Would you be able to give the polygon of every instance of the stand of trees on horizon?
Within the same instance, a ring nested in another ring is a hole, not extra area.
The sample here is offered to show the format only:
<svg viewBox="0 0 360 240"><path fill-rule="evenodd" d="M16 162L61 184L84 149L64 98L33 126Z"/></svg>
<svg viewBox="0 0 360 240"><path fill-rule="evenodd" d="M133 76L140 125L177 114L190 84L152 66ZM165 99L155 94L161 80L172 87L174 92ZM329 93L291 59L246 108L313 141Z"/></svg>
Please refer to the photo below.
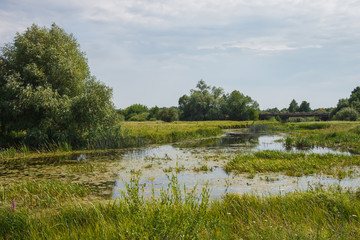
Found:
<svg viewBox="0 0 360 240"><path fill-rule="evenodd" d="M186 121L226 120L258 120L258 113L303 113L307 112L330 113L330 120L340 120L355 121L360 119L360 87L355 88L348 99L340 99L336 108L327 108L311 109L309 101L302 101L300 106L295 99L291 101L288 108L279 109L275 107L264 110L259 110L258 103L249 97L244 95L236 90L229 94L224 92L222 88L209 86L201 79L195 89L190 89L190 95L184 95L179 98L179 107L161 108L156 106L149 109L146 105L134 104L123 110L116 110L120 115L122 120L129 121L149 121L160 120L168 122L179 120Z"/></svg>
<svg viewBox="0 0 360 240"><path fill-rule="evenodd" d="M236 90L230 93L225 93L223 89L219 87L213 87L209 86L202 80L200 80L195 89L190 89L190 95L183 95L179 100L179 107L163 108L159 108L156 106L150 109L144 105L138 104L134 104L123 110L118 110L118 113L121 115L123 120L130 121L162 120L168 122L179 120L186 121L224 120L258 120L259 107L258 103L249 97L244 95Z"/></svg>

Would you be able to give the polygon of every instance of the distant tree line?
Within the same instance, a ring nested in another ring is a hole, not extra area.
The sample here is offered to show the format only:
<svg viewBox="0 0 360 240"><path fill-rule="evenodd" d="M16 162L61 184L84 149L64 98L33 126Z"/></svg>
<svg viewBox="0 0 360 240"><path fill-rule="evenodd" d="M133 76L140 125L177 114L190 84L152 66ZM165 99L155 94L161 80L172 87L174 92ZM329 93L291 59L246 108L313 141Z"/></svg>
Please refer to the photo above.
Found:
<svg viewBox="0 0 360 240"><path fill-rule="evenodd" d="M281 110L275 107L276 108L270 108L263 111L264 112L275 113L279 113L279 112L283 113L287 113L306 112L310 112L314 111L310 108L310 103L306 101L302 101L299 107L298 103L294 98L290 103L288 108L284 108Z"/></svg>
<svg viewBox="0 0 360 240"><path fill-rule="evenodd" d="M332 120L349 121L353 121L360 120L360 87L358 86L350 94L349 98L341 99L338 102L337 106L334 108L324 108L316 109L312 110L309 103L303 100L299 107L297 101L293 99L290 103L288 108L285 108L281 110L277 108L270 108L261 112L276 113L281 112L283 113L288 112L292 113L299 112L326 112L330 113L330 119Z"/></svg>
<svg viewBox="0 0 360 240"><path fill-rule="evenodd" d="M186 121L226 120L257 120L260 112L258 103L247 96L235 90L230 93L225 93L221 87L208 86L202 79L197 84L195 89L191 89L189 95L184 95L179 98L179 107L161 108L156 106L150 109L144 105L138 104L134 104L123 110L117 110L123 120L130 121L147 121L160 120L170 122L179 120ZM276 107L261 111L267 113L307 113L311 112L326 113L330 113L330 120L341 120L354 121L360 119L360 87L356 87L351 93L350 97L345 99L340 99L336 108L325 108L311 109L309 101L301 101L300 106L294 98L290 103L288 108L284 108L280 110Z"/></svg>
<svg viewBox="0 0 360 240"><path fill-rule="evenodd" d="M156 106L149 109L147 106L140 104L134 104L130 106L123 110L117 110L117 111L120 116L121 120L130 121L152 121L161 120L166 122L170 122L179 120L179 111L177 108L173 107L168 108L164 107L165 108L160 108Z"/></svg>
<svg viewBox="0 0 360 240"><path fill-rule="evenodd" d="M224 92L223 88L209 86L201 79L197 84L196 89L190 89L190 95L183 95L179 100L179 107L161 108L161 109L156 106L149 109L145 106L140 104L134 104L123 110L118 110L118 113L122 116L123 120L130 121L135 121L160 120L168 122L179 120L188 121L221 120L258 120L259 104L249 97L244 95L237 90L233 91L229 94Z"/></svg>

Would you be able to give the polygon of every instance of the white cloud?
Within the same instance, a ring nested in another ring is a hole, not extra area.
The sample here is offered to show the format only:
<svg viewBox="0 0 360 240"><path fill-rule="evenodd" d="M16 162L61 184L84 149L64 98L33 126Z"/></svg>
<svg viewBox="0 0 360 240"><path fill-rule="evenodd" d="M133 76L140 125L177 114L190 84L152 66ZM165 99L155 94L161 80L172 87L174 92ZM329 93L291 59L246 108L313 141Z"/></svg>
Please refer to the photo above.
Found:
<svg viewBox="0 0 360 240"><path fill-rule="evenodd" d="M246 0L199 0L195 1L191 0L169 0L165 1L133 0L109 0L101 1L95 0L65 1L56 1L54 0L50 3L59 7L71 9L76 9L84 19L108 22L121 21L144 24L162 24L166 23L174 25L186 25L190 23L194 25L203 24L224 24L248 17L258 17L284 19L282 20L291 19L301 21L307 21L320 26L327 26L331 24L338 24L344 21L350 23L350 20L359 19L359 15L360 5L358 1L346 0L299 0L295 1L281 0L254 0L250 1ZM360 23L353 23L357 25Z"/></svg>
<svg viewBox="0 0 360 240"><path fill-rule="evenodd" d="M226 51L238 48L239 49L247 49L255 51L272 52L285 51L301 49L310 48L322 48L322 45L308 45L300 46L293 43L289 43L285 40L281 38L275 37L262 37L258 38L251 38L241 41L231 41L222 43L217 45L207 46L202 46L198 47L199 50L206 49L210 49Z"/></svg>

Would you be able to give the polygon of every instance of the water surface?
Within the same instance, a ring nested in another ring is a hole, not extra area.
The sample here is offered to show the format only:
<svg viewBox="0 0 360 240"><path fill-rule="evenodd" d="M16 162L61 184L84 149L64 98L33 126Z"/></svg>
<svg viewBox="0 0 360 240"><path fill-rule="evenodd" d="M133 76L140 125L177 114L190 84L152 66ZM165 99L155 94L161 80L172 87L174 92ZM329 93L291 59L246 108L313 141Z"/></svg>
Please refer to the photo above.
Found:
<svg viewBox="0 0 360 240"><path fill-rule="evenodd" d="M210 189L211 197L217 198L227 192L242 193L267 194L285 193L297 191L302 191L316 186L325 187L336 184L346 188L357 186L360 184L360 178L346 178L339 180L333 177L320 175L297 177L290 177L280 173L257 174L254 178L250 179L248 174L239 174L241 175L227 174L222 168L227 162L238 154L254 151L273 150L279 151L317 153L350 154L347 152L342 152L326 148L315 148L309 149L285 148L282 142L284 135L253 134L242 132L228 132L227 134L219 138L204 139L199 141L192 141L171 145L167 145L148 147L124 152L122 156L122 164L127 167L120 172L113 191L112 197L117 198L121 195L121 191L125 191L124 181L128 182L133 172L141 171L141 183L144 189L145 194L150 194L152 188L158 189L167 188L170 182L169 179L175 174L181 186L186 185L188 189L192 189L196 185L199 193L205 185ZM353 168L354 172L358 172L358 168Z"/></svg>

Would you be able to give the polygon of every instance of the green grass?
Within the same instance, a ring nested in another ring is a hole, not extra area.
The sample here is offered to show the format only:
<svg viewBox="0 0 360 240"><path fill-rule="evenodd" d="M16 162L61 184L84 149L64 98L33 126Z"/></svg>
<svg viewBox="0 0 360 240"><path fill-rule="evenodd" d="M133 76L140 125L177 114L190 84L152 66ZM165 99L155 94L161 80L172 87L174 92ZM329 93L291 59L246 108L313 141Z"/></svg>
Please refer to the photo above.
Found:
<svg viewBox="0 0 360 240"><path fill-rule="evenodd" d="M354 155L330 154L331 153L323 154L318 154L292 153L277 151L263 151L259 152L249 153L239 155L227 162L225 169L227 172L242 173L258 173L281 172L291 176L298 176L314 174L323 174L332 175L336 177L342 178L345 176L351 176L355 174L354 170L350 169L346 171L345 169L360 165L360 156Z"/></svg>
<svg viewBox="0 0 360 240"><path fill-rule="evenodd" d="M214 136L218 135L222 133L221 129L246 128L250 126L259 125L274 124L274 123L267 121L204 121L202 122L174 122L170 123L160 122L126 122L122 123L123 128L130 132L128 133L133 136L140 136L146 139L150 143L156 143L173 142L186 139L193 139Z"/></svg>
<svg viewBox="0 0 360 240"><path fill-rule="evenodd" d="M146 144L151 144L175 142L187 139L194 139L205 138L222 134L222 129L235 128L245 128L253 125L266 124L274 124L267 121L215 121L193 122L176 122L168 123L159 121L155 122L123 122L122 124L112 128L106 128L89 131L83 139L84 143L78 144L88 150L103 149L112 149L136 147L142 146ZM74 150L80 151L67 143L45 143L34 150L23 144L16 146L11 146L4 149L0 149L0 159L17 158L21 158L25 156L34 155L38 153L48 153L71 152Z"/></svg>
<svg viewBox="0 0 360 240"><path fill-rule="evenodd" d="M186 139L193 139L218 135L222 132L220 128L211 124L202 124L178 122L173 123L155 122L127 122L122 124L129 132L130 135L144 138L147 143L159 143L174 142Z"/></svg>
<svg viewBox="0 0 360 240"><path fill-rule="evenodd" d="M40 213L23 206L12 211L7 207L0 208L0 238L7 239L360 239L360 193L355 191L345 191L341 188L321 189L315 189L305 192L298 192L285 195L275 195L263 197L251 195L241 195L229 194L218 200L210 201L208 189L204 188L200 195L195 194L195 190L182 190L174 176L168 188L162 191L159 197L152 196L149 200L143 197L138 178L134 177L127 185L127 190L119 200L94 202L75 201L70 204L59 207L54 211L44 211Z"/></svg>
<svg viewBox="0 0 360 240"><path fill-rule="evenodd" d="M213 171L213 168L208 166L209 165L204 164L206 165L202 165L199 167L195 167L192 169L196 172L202 172L200 171L204 172Z"/></svg>
<svg viewBox="0 0 360 240"><path fill-rule="evenodd" d="M360 122L323 122L321 123L308 123L288 124L278 125L276 126L277 130L284 131L293 132L286 138L285 142L286 146L291 147L297 147L302 148L318 146L319 147L326 147L348 151L355 153L360 153Z"/></svg>
<svg viewBox="0 0 360 240"><path fill-rule="evenodd" d="M44 208L60 204L65 201L71 201L75 199L80 199L89 195L91 190L85 186L77 184L61 182L57 180L47 180L35 181L23 180L23 181L11 183L0 187L0 205L3 205L7 202L11 202L12 200L16 203L16 208L21 207L28 209L31 208Z"/></svg>

